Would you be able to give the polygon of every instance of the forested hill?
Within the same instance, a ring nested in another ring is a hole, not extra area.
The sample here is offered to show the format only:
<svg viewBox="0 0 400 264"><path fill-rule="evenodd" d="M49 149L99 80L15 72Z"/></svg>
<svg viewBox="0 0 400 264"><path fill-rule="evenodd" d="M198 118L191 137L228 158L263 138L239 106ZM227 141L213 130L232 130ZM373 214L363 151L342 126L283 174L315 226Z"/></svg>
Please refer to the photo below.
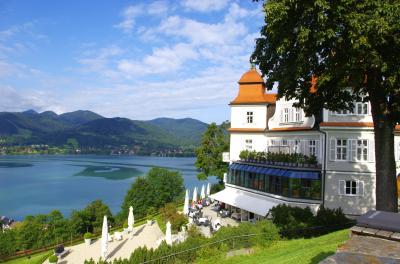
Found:
<svg viewBox="0 0 400 264"><path fill-rule="evenodd" d="M208 125L198 120L187 118L183 119L161 118L148 121L141 121L118 117L112 118L106 118L93 112L80 110L59 115L51 111L39 113L32 110L22 112L0 112L0 146L6 147L14 146L46 145L74 149L78 149L83 152L103 152L136 153L143 154L177 152L191 152L200 142L201 135Z"/></svg>

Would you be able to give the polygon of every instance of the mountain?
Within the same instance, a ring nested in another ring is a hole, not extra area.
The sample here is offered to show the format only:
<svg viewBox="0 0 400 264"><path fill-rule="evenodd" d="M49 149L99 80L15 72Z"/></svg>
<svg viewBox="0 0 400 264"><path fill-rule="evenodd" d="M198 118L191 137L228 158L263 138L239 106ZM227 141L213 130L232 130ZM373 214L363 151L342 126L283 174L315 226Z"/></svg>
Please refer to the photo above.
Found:
<svg viewBox="0 0 400 264"><path fill-rule="evenodd" d="M158 118L148 121L148 122L152 124L162 128L168 132L175 135L180 138L194 142L197 146L200 142L201 136L207 128L207 124L198 120L190 118L179 119L165 118Z"/></svg>
<svg viewBox="0 0 400 264"><path fill-rule="evenodd" d="M0 112L0 144L6 146L22 146L42 144L61 147L67 147L74 142L74 148L78 147L84 151L124 149L124 152L145 153L178 151L180 149L191 149L192 152L199 143L201 135L207 127L207 124L197 120L188 118L182 119L162 118L146 121L131 120L126 118L114 117L116 118L106 118L93 112L81 110L69 113L58 115L51 111L47 111L40 113L31 110L23 112Z"/></svg>
<svg viewBox="0 0 400 264"><path fill-rule="evenodd" d="M77 111L66 113L59 115L59 119L66 122L77 125L78 124L84 124L84 123L98 119L104 118L102 116L90 111L84 110L79 110Z"/></svg>

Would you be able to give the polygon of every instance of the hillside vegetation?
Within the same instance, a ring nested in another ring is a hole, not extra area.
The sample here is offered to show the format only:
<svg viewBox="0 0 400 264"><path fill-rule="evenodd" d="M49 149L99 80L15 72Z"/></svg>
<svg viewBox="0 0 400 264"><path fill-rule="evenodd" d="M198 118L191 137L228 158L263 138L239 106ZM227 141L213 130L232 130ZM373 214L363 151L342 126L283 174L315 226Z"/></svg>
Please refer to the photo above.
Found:
<svg viewBox="0 0 400 264"><path fill-rule="evenodd" d="M199 143L202 133L206 130L207 124L197 120L188 118L182 119L161 118L148 121L141 121L118 117L112 118L106 118L90 111L77 111L59 115L50 111L40 113L31 110L23 112L0 112L0 146L24 146L45 144L52 146L78 148L85 152L108 149L116 149L123 152L149 154L153 152L180 151L192 151Z"/></svg>

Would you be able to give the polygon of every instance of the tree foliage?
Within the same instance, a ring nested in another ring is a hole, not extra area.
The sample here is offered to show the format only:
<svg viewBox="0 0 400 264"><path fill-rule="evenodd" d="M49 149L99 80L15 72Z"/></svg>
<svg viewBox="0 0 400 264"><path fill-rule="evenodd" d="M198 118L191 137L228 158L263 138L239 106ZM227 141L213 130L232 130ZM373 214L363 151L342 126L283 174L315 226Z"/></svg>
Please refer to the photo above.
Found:
<svg viewBox="0 0 400 264"><path fill-rule="evenodd" d="M279 97L299 100L298 106L302 107L308 115L317 114L324 108L334 111L353 108L353 101L370 101L374 126L375 136L377 183L376 193L378 210L397 211L397 204L395 180L394 143L393 131L400 118L400 61L397 56L400 52L400 1L382 1L368 0L364 1L340 0L293 1L289 0L269 0L264 2L265 22L251 59L267 78L267 87L272 87L274 82L279 82ZM317 89L315 93L310 93L312 77L317 77Z"/></svg>
<svg viewBox="0 0 400 264"><path fill-rule="evenodd" d="M138 177L132 184L130 189L128 190L121 208L120 218L123 219L127 218L130 206L132 206L135 217L140 218L145 217L147 213L151 212L162 207L167 203L169 203L183 197L184 188L182 175L177 171L172 171L161 168L153 168L143 177Z"/></svg>
<svg viewBox="0 0 400 264"><path fill-rule="evenodd" d="M200 171L198 178L202 180L206 179L209 176L216 176L222 181L224 172L227 172L227 163L222 161L222 153L229 150L229 137L226 130L229 126L229 122L225 122L218 126L214 123L210 124L207 129L202 136L201 143L200 147L196 149L196 160L195 165Z"/></svg>

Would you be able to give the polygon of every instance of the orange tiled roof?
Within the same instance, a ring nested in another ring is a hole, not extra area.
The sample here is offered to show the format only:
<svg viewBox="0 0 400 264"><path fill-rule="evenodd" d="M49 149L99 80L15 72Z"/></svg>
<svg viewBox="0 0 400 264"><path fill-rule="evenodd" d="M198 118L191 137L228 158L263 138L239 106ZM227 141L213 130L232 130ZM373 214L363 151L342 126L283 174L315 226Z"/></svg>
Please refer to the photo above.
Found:
<svg viewBox="0 0 400 264"><path fill-rule="evenodd" d="M278 128L273 128L269 130L271 131L294 131L309 130L312 128L310 127L282 127Z"/></svg>
<svg viewBox="0 0 400 264"><path fill-rule="evenodd" d="M251 68L250 70L243 74L238 83L240 84L245 83L260 83L264 84L264 80L263 80L261 75L259 74L255 68Z"/></svg>
<svg viewBox="0 0 400 264"><path fill-rule="evenodd" d="M312 93L312 94L317 92L317 84L318 78L313 75L311 81L311 86L309 92Z"/></svg>
<svg viewBox="0 0 400 264"><path fill-rule="evenodd" d="M257 128L229 128L228 131L231 132L265 132L265 129Z"/></svg>
<svg viewBox="0 0 400 264"><path fill-rule="evenodd" d="M277 99L277 94L267 94L263 92L261 93L254 93L254 94L250 92L239 92L239 95L229 104L246 104L246 103L250 104L254 103L258 103L275 104Z"/></svg>
<svg viewBox="0 0 400 264"><path fill-rule="evenodd" d="M333 127L372 127L373 129L374 125L373 122L324 122L320 123L320 126ZM396 125L395 128L396 131L400 131L400 125Z"/></svg>
<svg viewBox="0 0 400 264"><path fill-rule="evenodd" d="M277 95L271 93L267 94L265 90L265 86L264 81L260 75L254 67L244 74L243 74L239 81L239 92L237 96L230 104L275 104Z"/></svg>
<svg viewBox="0 0 400 264"><path fill-rule="evenodd" d="M373 127L373 122L322 122L321 121L320 126L326 126L335 127L333 126L342 127Z"/></svg>

